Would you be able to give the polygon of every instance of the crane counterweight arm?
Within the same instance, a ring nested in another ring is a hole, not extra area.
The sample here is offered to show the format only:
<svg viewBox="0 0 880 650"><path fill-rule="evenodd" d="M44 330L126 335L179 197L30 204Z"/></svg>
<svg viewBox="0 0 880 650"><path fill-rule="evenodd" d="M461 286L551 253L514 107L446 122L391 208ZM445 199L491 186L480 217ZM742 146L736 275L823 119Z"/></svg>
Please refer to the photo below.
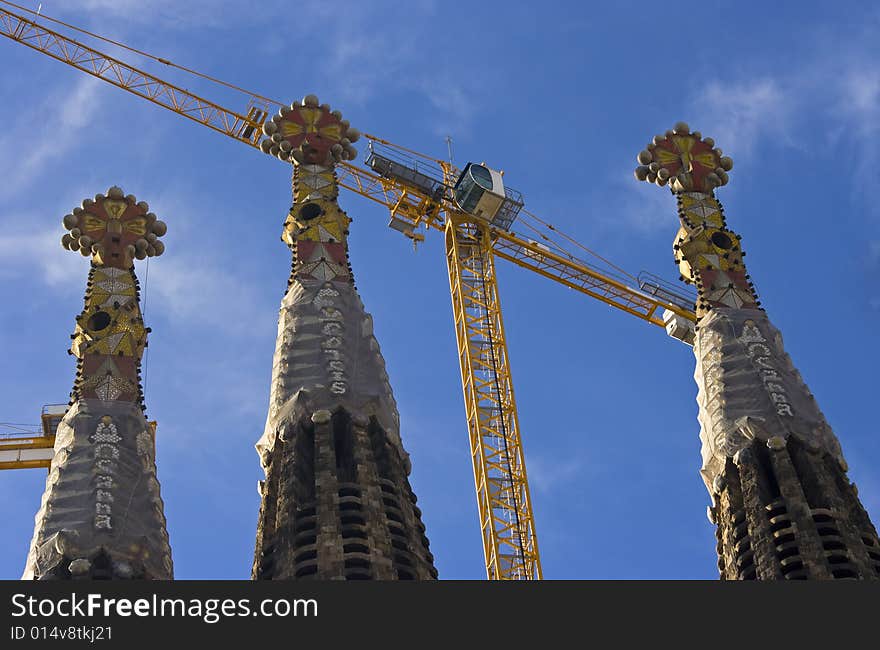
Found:
<svg viewBox="0 0 880 650"><path fill-rule="evenodd" d="M261 127L269 109L263 100L252 96L246 114L240 114L197 96L184 89L169 83L10 11L0 7L0 34L163 107L237 140L256 147L262 137Z"/></svg>

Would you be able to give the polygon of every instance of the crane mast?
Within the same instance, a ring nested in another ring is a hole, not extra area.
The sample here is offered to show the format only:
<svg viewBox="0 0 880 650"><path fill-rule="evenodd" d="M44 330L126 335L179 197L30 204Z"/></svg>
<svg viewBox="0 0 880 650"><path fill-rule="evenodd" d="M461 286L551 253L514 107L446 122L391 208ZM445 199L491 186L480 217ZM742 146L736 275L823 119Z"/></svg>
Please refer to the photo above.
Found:
<svg viewBox="0 0 880 650"><path fill-rule="evenodd" d="M538 579L542 577L538 547L503 324L490 237L485 225L453 217L446 224L446 254L469 437L487 574L490 579Z"/></svg>
<svg viewBox="0 0 880 650"><path fill-rule="evenodd" d="M487 575L491 579L540 579L542 574L495 272L495 255L655 325L664 326L663 312L691 322L696 318L691 310L620 282L575 257L557 252L508 230L463 212L449 193L459 171L449 162L433 159L365 133L366 140L398 153L415 155L433 171L417 183L378 167L368 169L343 160L338 165L338 185L388 208L391 218L390 225L417 243L425 238L420 229L444 232L453 311ZM249 92L245 111L234 111L203 98L6 9L0 7L0 34L251 147L261 148L264 121L280 104ZM35 444L33 438L16 441L20 448Z"/></svg>

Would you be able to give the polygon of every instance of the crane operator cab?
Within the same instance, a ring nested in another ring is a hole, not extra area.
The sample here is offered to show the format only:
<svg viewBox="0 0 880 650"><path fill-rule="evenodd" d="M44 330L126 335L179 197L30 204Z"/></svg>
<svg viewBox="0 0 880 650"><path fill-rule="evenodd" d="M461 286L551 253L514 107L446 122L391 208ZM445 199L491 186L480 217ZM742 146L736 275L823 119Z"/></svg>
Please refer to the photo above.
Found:
<svg viewBox="0 0 880 650"><path fill-rule="evenodd" d="M509 230L513 222L524 204L521 194L511 188L505 188L502 173L491 169L482 164L468 163L457 180L453 190L453 194L456 205L464 212L480 218L503 230Z"/></svg>

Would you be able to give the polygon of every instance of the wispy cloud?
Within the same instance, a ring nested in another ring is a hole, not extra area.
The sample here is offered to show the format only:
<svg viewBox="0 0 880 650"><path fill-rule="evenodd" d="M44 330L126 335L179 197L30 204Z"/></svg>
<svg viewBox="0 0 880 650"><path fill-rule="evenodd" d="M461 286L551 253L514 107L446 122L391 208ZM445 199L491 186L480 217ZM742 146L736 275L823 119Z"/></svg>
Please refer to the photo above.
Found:
<svg viewBox="0 0 880 650"><path fill-rule="evenodd" d="M142 302L149 300L148 306L163 312L163 317L185 325L208 324L227 333L240 333L247 330L249 319L243 319L241 315L259 312L271 312L273 307L265 303L259 293L243 279L226 270L209 257L199 259L188 253L174 252L153 260L151 269L146 262L139 262L137 271L142 287ZM84 288L88 266L78 254L61 250L60 239L64 231L59 221L56 227L17 232L5 232L0 241L0 277L15 277L33 276L37 269L37 279L49 288L64 291ZM38 223L37 217L23 215L3 219L4 224ZM196 247L184 244L179 250L191 250Z"/></svg>
<svg viewBox="0 0 880 650"><path fill-rule="evenodd" d="M709 134L723 147L728 148L739 156L751 156L761 137L772 133L776 138L783 137L789 145L793 140L787 136L790 115L799 98L778 79L770 77L731 81L713 80L697 92L692 105L699 107L692 128L702 128L704 133Z"/></svg>
<svg viewBox="0 0 880 650"><path fill-rule="evenodd" d="M192 254L161 257L149 271L148 282L143 285L149 293L149 308L159 309L168 320L186 323L210 324L214 328L233 333L247 331L250 327L250 317L242 317L251 314L271 311L271 307L263 304L259 295L242 279L208 259L194 259Z"/></svg>
<svg viewBox="0 0 880 650"><path fill-rule="evenodd" d="M867 268L866 277L876 277L880 269L880 239L876 239L868 242ZM869 291L875 295L870 295L868 299L868 305L872 311L880 311L880 293L877 293L874 283L869 283Z"/></svg>
<svg viewBox="0 0 880 650"><path fill-rule="evenodd" d="M713 80L695 91L687 105L696 107L693 114L685 116L692 129L711 135L725 152L736 156L737 163L751 158L767 134L782 135L786 142L794 142L787 134L788 117L794 108L795 100L780 81L769 77L731 82ZM605 226L622 227L637 235L649 236L668 231L674 221L673 204L667 191L647 183L634 181L633 171L637 163L634 158L631 166L618 168L607 176L599 192L604 202L614 206L614 210L598 217ZM657 126L658 133L673 125L669 124Z"/></svg>
<svg viewBox="0 0 880 650"><path fill-rule="evenodd" d="M580 458L575 457L557 458L548 458L544 456L536 456L528 455L526 462L530 486L538 491L547 493L555 491L569 484L585 474L588 470L588 465Z"/></svg>
<svg viewBox="0 0 880 650"><path fill-rule="evenodd" d="M634 162L631 169L621 169L607 177L603 196L608 197L609 204L614 206L614 210L608 213L602 212L596 217L606 226L617 228L623 227L636 234L646 236L662 232L669 232L670 224L674 224L674 203L667 189L643 182L637 182L632 172L637 163Z"/></svg>
<svg viewBox="0 0 880 650"><path fill-rule="evenodd" d="M403 10L394 2L325 2L321 0L302 0L293 7L284 0L265 0L258 13L242 9L242 3L231 0L194 0L184 3L173 0L69 0L63 3L43 2L43 14L56 16L150 52L149 41L144 41L144 28L148 26L181 31L198 29L203 36L207 29L222 31L248 24L257 36L247 47L283 61L290 54L303 64L279 74L279 81L285 83L287 73L298 87L306 80L318 86L303 91L318 92L322 100L329 99L334 106L363 105L377 97L410 93L424 98L435 111L424 118L436 133L460 132L468 128L488 92L478 70L474 70L466 77L444 73L447 67L426 44L433 38L439 8L434 0L411 0ZM175 52L157 51L153 53L186 65L196 65L191 61L179 60ZM129 52L119 52L124 61L137 64L137 56ZM319 43L322 47L312 53L300 47L303 43ZM99 43L99 49L114 53L115 46ZM278 16L290 16L294 23L278 23ZM388 20L389 11L396 14L394 20Z"/></svg>
<svg viewBox="0 0 880 650"><path fill-rule="evenodd" d="M98 87L102 82L91 77L82 76L72 85L54 93L35 108L9 127L0 139L0 169L5 170L4 181L0 190L0 199L20 193L32 179L39 178L48 165L61 159L80 143L100 111L100 105L96 98ZM33 115L53 115L53 122L44 122L42 128L34 129Z"/></svg>
<svg viewBox="0 0 880 650"><path fill-rule="evenodd" d="M87 269L79 255L61 251L60 240L63 230L60 225L56 228L19 233L5 233L0 240L0 277L18 277L32 274L35 269L39 271L41 280L48 286L54 288L67 288L84 287ZM36 222L36 219L22 218L9 221L23 223Z"/></svg>
<svg viewBox="0 0 880 650"><path fill-rule="evenodd" d="M188 326L196 324L227 334L242 334L249 328L249 319L243 315L277 312L277 302L270 303L249 278L232 266L223 263L224 257L216 251L227 250L230 243L217 229L206 228L203 221L206 214L222 212L222 208L213 204L212 198L174 187L155 188L149 199L150 208L168 224L168 233L165 238L166 251L161 257L136 263L142 289L142 300L148 313L160 313L171 322Z"/></svg>
<svg viewBox="0 0 880 650"><path fill-rule="evenodd" d="M877 174L880 163L880 152L875 144L880 133L880 73L874 67L864 64L858 66L848 67L845 72L837 77L838 88L837 101L829 107L829 111L840 124L837 140L853 152L854 178L861 192L871 189L875 192L880 190L880 181ZM880 210L874 207L875 214L880 214Z"/></svg>
<svg viewBox="0 0 880 650"><path fill-rule="evenodd" d="M880 131L880 73L865 52L877 47L855 34L851 43L842 45L836 41L817 45L810 58L794 66L777 66L778 72L769 72L762 61L760 76L748 71L750 62L744 60L741 74L711 79L695 89L687 103L694 108L692 115L684 116L693 128L712 136L725 153L733 157L738 167L753 164L761 153L774 148L794 149L803 155L816 145L836 147L845 152L838 161L852 178L854 195L864 195L867 190L880 191L880 151L875 144ZM609 184L619 188L620 221L638 233L649 233L657 221L653 217L662 194L631 181L628 173L625 186L618 182L619 173L609 180ZM868 210L880 215L880 208L869 206ZM823 131L817 134L817 124ZM725 192L736 191L734 186Z"/></svg>
<svg viewBox="0 0 880 650"><path fill-rule="evenodd" d="M433 23L431 17L435 10L432 3L412 2L392 20L388 20L387 12L393 10L390 3L347 2L341 4L313 0L300 3L297 10L304 24L321 25L321 39L331 46L309 56L309 67L321 73L322 81L335 98L334 103L363 104L372 99L392 92L413 91L429 96L434 92L433 86L438 85L433 64L428 62L429 48L425 47L426 39L433 37L429 32ZM430 86L419 81L413 82L413 68L423 61L426 69L415 78L420 80L427 76L433 82ZM287 47L291 45L290 39L285 39ZM274 11L284 11L279 5Z"/></svg>
<svg viewBox="0 0 880 650"><path fill-rule="evenodd" d="M474 88L465 87L460 79L444 78L440 77L422 80L417 85L417 89L425 96L436 111L436 116L433 121L433 130L436 135L459 134L468 130L479 112L481 103L481 93ZM479 80L472 76L469 80L471 84L479 88L480 84Z"/></svg>
<svg viewBox="0 0 880 650"><path fill-rule="evenodd" d="M84 15L99 19L105 25L108 19L123 19L130 24L160 24L165 28L187 29L194 26L208 27L220 25L234 15L239 20L250 20L251 12L241 10L241 5L228 0L190 0L183 2L176 0L65 0L64 2L42 1L43 13L55 17L63 15L66 17L75 16L81 19Z"/></svg>
<svg viewBox="0 0 880 650"><path fill-rule="evenodd" d="M848 76L842 80L842 86L845 92L845 97L850 100L840 105L841 110L850 113L859 118L867 129L874 130L880 127L880 73L874 67L851 70Z"/></svg>

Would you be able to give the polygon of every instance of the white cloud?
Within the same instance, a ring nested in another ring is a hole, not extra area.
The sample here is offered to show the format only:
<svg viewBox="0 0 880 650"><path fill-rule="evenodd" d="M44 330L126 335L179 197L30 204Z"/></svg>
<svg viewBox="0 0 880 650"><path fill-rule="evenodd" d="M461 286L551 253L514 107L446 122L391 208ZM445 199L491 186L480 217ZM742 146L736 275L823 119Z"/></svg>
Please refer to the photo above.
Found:
<svg viewBox="0 0 880 650"><path fill-rule="evenodd" d="M427 97L433 107L437 110L438 116L434 121L433 128L435 135L445 135L453 133L460 133L468 128L479 108L479 94L467 89L460 84L458 79L435 78L422 80L418 86L418 90Z"/></svg>
<svg viewBox="0 0 880 650"><path fill-rule="evenodd" d="M555 458L549 459L545 457L527 455L526 463L529 482L531 489L546 493L556 491L585 474L587 464L579 458L566 457L565 459Z"/></svg>
<svg viewBox="0 0 880 650"><path fill-rule="evenodd" d="M84 135L88 133L88 126L93 123L99 111L96 95L101 82L93 77L81 76L72 87L65 87L48 98L38 107L11 125L0 141L0 165L0 169L4 170L4 181L0 196L6 197L17 194L25 187L29 180L40 177L46 166L60 159L80 143ZM40 129L34 129L33 115L53 115L55 119Z"/></svg>
<svg viewBox="0 0 880 650"><path fill-rule="evenodd" d="M868 118L867 128L878 128L880 117L880 73L872 68L851 70L848 76L842 81L847 101L842 104L841 108L863 119Z"/></svg>
<svg viewBox="0 0 880 650"><path fill-rule="evenodd" d="M223 208L213 204L212 198L193 194L187 189L162 187L154 189L149 198L150 209L168 223L168 233L165 237L166 251L161 257L135 263L140 281L145 314L162 314L162 318L189 326L193 324L208 325L227 334L244 333L251 325L250 313L277 313L278 303L269 304L249 277L242 276L235 268L222 265L226 256L235 257L228 241L211 229L206 229L202 220L208 214L221 212ZM272 293L276 301L280 298Z"/></svg>
<svg viewBox="0 0 880 650"><path fill-rule="evenodd" d="M830 108L831 119L839 123L839 130L836 138L838 146L842 144L852 152L854 168L853 176L860 192L880 190L880 182L877 177L880 157L876 144L877 137L880 133L880 73L872 67L862 66L848 66L845 72L839 76L836 101Z"/></svg>
<svg viewBox="0 0 880 650"><path fill-rule="evenodd" d="M692 127L712 136L721 148L729 153L740 156L750 156L761 138L768 135L785 138L786 142L792 142L787 136L789 117L792 111L794 102L798 100L777 78L765 77L760 79L725 82L718 80L712 81L699 91L692 103L698 107Z"/></svg>
<svg viewBox="0 0 880 650"><path fill-rule="evenodd" d="M235 16L240 21L249 19L251 12L242 10L241 6L229 0L190 0L183 2L176 0L66 0L59 2L43 0L42 5L42 14L54 17L64 15L68 21L83 28L82 20L78 23L70 17L82 18L87 15L97 18L105 25L109 18L124 19L128 22L137 24L160 23L166 28L190 28L194 26L214 26L229 21L230 16Z"/></svg>
<svg viewBox="0 0 880 650"><path fill-rule="evenodd" d="M691 128L713 138L721 149L739 162L751 158L763 139L772 136L778 140L780 135L786 143L794 142L788 135L789 116L795 105L795 99L778 79L766 78L732 82L713 80L695 92L688 105L696 107L692 115L685 116ZM633 157L632 166L618 169L607 177L603 186L598 190L604 201L614 206L614 210L597 216L606 226L623 227L636 234L647 236L669 231L675 222L674 205L668 189L635 180L632 173L637 164ZM664 131L661 124L656 131Z"/></svg>
<svg viewBox="0 0 880 650"><path fill-rule="evenodd" d="M341 6L321 1L300 3L298 10L302 24L320 26L320 39L330 47L309 55L309 65L322 72L322 83L328 83L327 91L332 93L335 99L331 104L362 104L391 90L407 89L412 72L410 68L426 57L424 45L431 7L414 3L392 21L387 20L387 7L383 10L370 3L347 3ZM289 46L299 42L297 35L292 35L293 43L288 39ZM309 36L300 37L309 40Z"/></svg>
<svg viewBox="0 0 880 650"><path fill-rule="evenodd" d="M249 314L272 311L270 307L260 305L260 298L249 285L228 271L206 259L194 259L192 255L171 256L163 255L149 271L148 280L143 265L139 273L144 293L143 299L149 299L148 309L159 309L168 320L207 324L228 332L243 332L250 328L252 320Z"/></svg>
<svg viewBox="0 0 880 650"><path fill-rule="evenodd" d="M256 37L245 47L283 60L289 52L317 76L318 88L303 89L303 93L317 91L322 100L328 99L336 107L361 104L390 93L408 92L422 95L436 110L436 115L426 118L434 121L434 132L443 134L467 128L485 91L482 82L471 74L466 82L442 72L448 66L434 57L425 43L436 36L432 32L439 7L431 0L412 0L402 11L396 3L326 2L319 0L302 0L293 7L284 0L265 0L256 14L233 0L192 0L184 3L177 0L68 0L63 3L43 2L43 14L62 18L78 26L164 57L182 65L192 65L166 38L163 45L173 51L153 51L144 36L144 27L184 31L213 29L219 31L248 24ZM138 65L138 56L105 43L88 41L99 49L118 56L128 63ZM302 44L324 45L313 54L303 50ZM170 70L160 67L159 76L175 76ZM293 23L278 23L278 16L289 16ZM304 81L299 70L293 78L297 85ZM285 84L286 72L279 72L279 80ZM395 20L388 21L389 12L395 12Z"/></svg>
<svg viewBox="0 0 880 650"><path fill-rule="evenodd" d="M0 240L0 276L18 276L30 273L36 268L40 271L42 280L51 288L84 288L88 267L77 253L66 252L61 249L60 240L63 229L59 223L57 228L14 234L5 233ZM22 218L14 221L26 223L38 221L34 218Z"/></svg>
<svg viewBox="0 0 880 650"><path fill-rule="evenodd" d="M792 67L779 67L780 73L768 73L766 62L761 65L762 74L712 79L694 91L687 104L694 107L693 115L685 116L691 127L714 139L720 148L738 164L752 165L761 150L784 147L806 153L817 145L841 149L839 165L847 167L853 179L853 193L862 196L869 191L880 191L880 152L875 143L880 130L880 75L868 54L873 45L854 36L853 41L843 46L835 41L833 54L827 51L832 45L817 46L812 58ZM625 174L618 174L607 181L619 191L617 218L636 232L649 233L656 222L666 228L668 222L655 216L668 213L668 197L630 181L631 176L627 172L625 188L616 180ZM872 203L867 210L880 213ZM735 191L735 183L726 192ZM823 132L816 134L817 125Z"/></svg>
<svg viewBox="0 0 880 650"><path fill-rule="evenodd" d="M868 188L880 189L877 173L880 157L875 141L880 131L880 74L874 65L876 44L873 30L867 38L855 32L847 43L834 41L818 44L811 57L795 66L779 66L779 73L758 77L732 78L711 81L694 95L693 104L699 107L692 126L712 135L722 148L740 162L749 160L759 147L794 147L806 152L817 145L840 149L839 165L848 167L854 183L853 192L864 194Z"/></svg>
<svg viewBox="0 0 880 650"><path fill-rule="evenodd" d="M631 169L621 170L606 180L610 191L606 196L613 197L612 202L616 209L607 213L603 211L598 217L605 224L616 228L622 226L640 235L649 235L661 232L668 232L675 227L674 201L666 188L659 188L655 185L644 182L638 182L634 177L633 171L638 163L634 162Z"/></svg>
<svg viewBox="0 0 880 650"><path fill-rule="evenodd" d="M136 268L142 290L142 306L159 310L164 318L188 325L209 323L215 328L227 333L245 332L251 320L242 316L256 312L271 313L273 308L262 304L261 296L244 281L207 259L193 259L192 255L165 254L149 269L146 262L139 262ZM64 230L59 221L56 227L17 233L5 233L0 240L0 277L21 277L32 274L35 269L39 272L38 279L50 288L64 291L84 289L89 266L77 252L68 252L61 249L60 240ZM38 223L38 218L22 216L3 220L7 223ZM181 243L180 249L192 248Z"/></svg>

